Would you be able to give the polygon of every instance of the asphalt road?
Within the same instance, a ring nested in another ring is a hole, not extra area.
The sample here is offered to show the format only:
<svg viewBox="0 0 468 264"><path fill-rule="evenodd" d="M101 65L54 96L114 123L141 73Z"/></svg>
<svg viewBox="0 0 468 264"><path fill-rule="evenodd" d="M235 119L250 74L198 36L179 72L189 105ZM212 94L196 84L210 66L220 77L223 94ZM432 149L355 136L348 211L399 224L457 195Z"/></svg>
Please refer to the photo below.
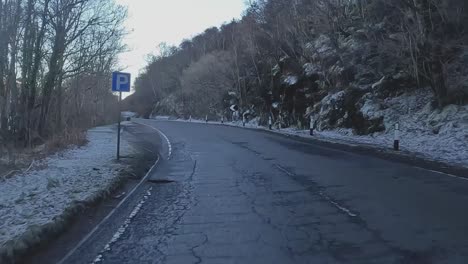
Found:
<svg viewBox="0 0 468 264"><path fill-rule="evenodd" d="M156 170L117 216L110 219L94 234L71 254L63 263L135 263L391 263L468 263L468 180L374 157L314 145L263 132L232 127L164 121L137 120L147 126L133 127L133 132L154 126L168 136L169 145L164 137L144 137L148 148L160 146L161 159Z"/></svg>

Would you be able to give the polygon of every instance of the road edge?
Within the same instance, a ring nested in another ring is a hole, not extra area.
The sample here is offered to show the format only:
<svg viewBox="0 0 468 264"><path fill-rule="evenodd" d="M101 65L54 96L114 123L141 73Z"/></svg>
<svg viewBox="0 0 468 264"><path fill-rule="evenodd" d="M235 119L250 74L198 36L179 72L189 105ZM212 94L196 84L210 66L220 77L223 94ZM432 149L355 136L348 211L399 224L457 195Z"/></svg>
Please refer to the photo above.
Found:
<svg viewBox="0 0 468 264"><path fill-rule="evenodd" d="M171 160L172 154L173 149L172 144L167 135L157 128L151 126L146 124L133 121L132 121L133 123L141 125L149 128L156 131L160 136L164 138L168 147L168 155L167 159L169 160L170 158Z"/></svg>
<svg viewBox="0 0 468 264"><path fill-rule="evenodd" d="M280 136L281 137L290 139L301 143L312 144L327 148L365 155L373 155L379 158L404 164L417 168L465 180L468 180L468 168L461 165L453 164L425 157L418 153L406 151L394 151L389 148L385 148L377 146L365 145L358 142L353 142L353 144L347 144L343 142L329 140L325 140L315 137L306 138L298 135L286 134L276 130L270 130L265 127L255 127L245 126L245 127L228 123L212 122L192 122L195 124L203 124L217 126L234 127L234 128L254 130L263 133ZM190 123L189 121L183 120L162 120L150 119L156 121L177 122Z"/></svg>
<svg viewBox="0 0 468 264"><path fill-rule="evenodd" d="M91 238L93 234L97 232L105 222L109 220L120 207L127 202L129 198L133 196L133 195L143 184L143 183L147 181L149 177L154 171L159 163L161 159L159 155L156 161L141 180L139 182L125 197L125 198L120 201L115 208L114 208L88 233L85 237L81 239L79 243L64 256L61 260L56 263L61 264L66 263L67 259L73 255L77 250Z"/></svg>

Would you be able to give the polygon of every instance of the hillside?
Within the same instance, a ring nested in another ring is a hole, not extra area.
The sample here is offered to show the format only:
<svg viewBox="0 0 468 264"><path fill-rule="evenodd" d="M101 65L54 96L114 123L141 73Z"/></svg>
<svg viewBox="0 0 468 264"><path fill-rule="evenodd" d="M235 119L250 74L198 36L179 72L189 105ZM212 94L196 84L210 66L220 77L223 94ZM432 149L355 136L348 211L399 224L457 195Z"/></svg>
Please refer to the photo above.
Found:
<svg viewBox="0 0 468 264"><path fill-rule="evenodd" d="M170 115L182 118L194 117L203 118L208 115L210 119L233 118L231 106L236 105L247 118L259 120L260 125L266 125L269 116L280 127L308 128L311 115L318 131L336 131L344 135L368 135L374 137L393 135L394 125L399 123L403 134L413 138L425 135L434 142L433 148L441 148L453 141L451 148L468 150L468 77L468 2L459 0L447 0L435 2L427 0L407 1L336 1L332 0L306 1L263 0L251 3L240 21L234 21L219 28L211 28L176 47L160 44L158 56L154 56L138 79L131 109L145 115Z"/></svg>

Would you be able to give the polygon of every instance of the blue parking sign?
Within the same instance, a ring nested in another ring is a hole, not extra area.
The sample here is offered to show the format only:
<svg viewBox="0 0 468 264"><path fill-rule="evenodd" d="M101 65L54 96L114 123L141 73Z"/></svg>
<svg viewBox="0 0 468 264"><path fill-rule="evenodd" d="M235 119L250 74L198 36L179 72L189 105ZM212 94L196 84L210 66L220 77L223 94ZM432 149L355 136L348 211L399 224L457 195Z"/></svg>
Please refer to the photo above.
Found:
<svg viewBox="0 0 468 264"><path fill-rule="evenodd" d="M130 92L131 81L131 77L130 73L117 72L113 72L112 77L112 91L117 92Z"/></svg>

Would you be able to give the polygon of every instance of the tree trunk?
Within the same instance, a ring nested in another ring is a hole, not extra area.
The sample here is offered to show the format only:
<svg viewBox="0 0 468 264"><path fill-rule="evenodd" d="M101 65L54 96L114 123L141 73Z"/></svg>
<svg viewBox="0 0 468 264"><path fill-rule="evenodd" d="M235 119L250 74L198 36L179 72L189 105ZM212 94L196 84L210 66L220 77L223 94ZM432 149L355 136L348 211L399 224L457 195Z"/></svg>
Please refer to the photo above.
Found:
<svg viewBox="0 0 468 264"><path fill-rule="evenodd" d="M425 67L425 74L437 99L439 108L445 106L447 95L447 88L445 80L445 73L443 63L444 56L442 43L444 43L443 20L435 3L429 0L414 0L417 9L418 9L420 24L422 24L423 42L423 50L422 57Z"/></svg>
<svg viewBox="0 0 468 264"><path fill-rule="evenodd" d="M47 14L50 0L45 0L42 15L42 23L37 38L35 39L34 50L34 60L32 68L28 82L29 88L27 114L27 123L28 143L31 143L32 138L31 137L32 131L36 126L32 119L32 112L34 108L36 102L37 84L37 77L41 63L42 57L42 44L45 34L47 23Z"/></svg>
<svg viewBox="0 0 468 264"><path fill-rule="evenodd" d="M63 101L63 89L62 85L63 79L63 74L60 74L59 78L57 82L57 100L56 119L56 133L61 133L63 129L63 115L62 111Z"/></svg>
<svg viewBox="0 0 468 264"><path fill-rule="evenodd" d="M57 31L55 39L52 54L49 63L49 71L46 76L45 81L43 88L41 110L38 127L39 133L43 136L45 136L47 132L47 124L46 126L47 118L49 113L51 97L52 97L52 92L56 85L58 77L62 74L61 71L60 62L63 58L63 56L65 49L65 45L66 35L64 27L60 26Z"/></svg>
<svg viewBox="0 0 468 264"><path fill-rule="evenodd" d="M6 114L6 106L8 98L7 97L7 88L6 84L3 79L6 74L5 64L7 66L8 42L8 36L6 31L7 25L6 27L6 22L7 17L6 12L7 12L5 4L0 0L0 37L0 54L0 130L6 130L6 125L7 121Z"/></svg>
<svg viewBox="0 0 468 264"><path fill-rule="evenodd" d="M18 114L21 119L19 130L19 137L25 139L27 145L27 124L28 126L27 117L27 109L28 93L30 88L30 84L29 80L32 69L33 61L34 43L35 33L35 29L32 24L34 19L34 0L28 0L24 23L24 30L22 52L21 82L21 89L19 105Z"/></svg>
<svg viewBox="0 0 468 264"><path fill-rule="evenodd" d="M21 7L21 1L18 1L15 12L13 24L11 28L10 59L9 74L7 80L10 92L10 107L7 112L7 115L9 115L10 122L9 123L10 132L16 134L18 127L17 105L18 103L18 90L16 78L16 64L18 47L17 34L18 36L19 20L22 12Z"/></svg>
<svg viewBox="0 0 468 264"><path fill-rule="evenodd" d="M447 93L447 88L445 80L445 72L444 67L442 63L442 48L439 42L438 44L433 44L431 54L431 62L430 66L431 74L431 85L433 86L433 90L436 91L437 100L439 108L444 107L446 103Z"/></svg>

